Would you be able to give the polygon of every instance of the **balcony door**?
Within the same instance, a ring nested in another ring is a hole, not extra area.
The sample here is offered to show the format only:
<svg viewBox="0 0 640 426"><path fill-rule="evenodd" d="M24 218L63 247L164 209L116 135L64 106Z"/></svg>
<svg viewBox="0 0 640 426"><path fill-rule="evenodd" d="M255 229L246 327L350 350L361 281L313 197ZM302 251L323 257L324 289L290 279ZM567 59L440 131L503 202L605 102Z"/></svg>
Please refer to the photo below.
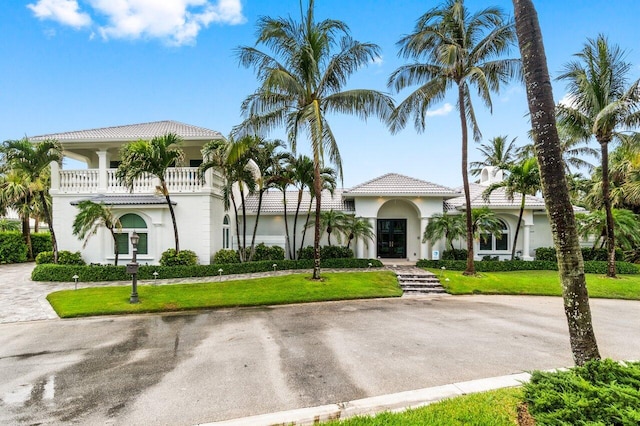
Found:
<svg viewBox="0 0 640 426"><path fill-rule="evenodd" d="M378 219L377 224L377 256L383 258L407 258L406 246L407 234L406 236L407 223L407 219Z"/></svg>

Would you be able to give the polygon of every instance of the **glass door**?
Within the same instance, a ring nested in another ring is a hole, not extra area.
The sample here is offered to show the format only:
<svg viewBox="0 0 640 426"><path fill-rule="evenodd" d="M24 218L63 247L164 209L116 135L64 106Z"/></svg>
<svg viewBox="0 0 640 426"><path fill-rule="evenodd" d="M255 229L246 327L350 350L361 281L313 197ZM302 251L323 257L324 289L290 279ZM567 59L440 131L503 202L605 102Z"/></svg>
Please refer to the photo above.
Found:
<svg viewBox="0 0 640 426"><path fill-rule="evenodd" d="M379 219L377 222L377 256L383 258L406 258L406 219Z"/></svg>

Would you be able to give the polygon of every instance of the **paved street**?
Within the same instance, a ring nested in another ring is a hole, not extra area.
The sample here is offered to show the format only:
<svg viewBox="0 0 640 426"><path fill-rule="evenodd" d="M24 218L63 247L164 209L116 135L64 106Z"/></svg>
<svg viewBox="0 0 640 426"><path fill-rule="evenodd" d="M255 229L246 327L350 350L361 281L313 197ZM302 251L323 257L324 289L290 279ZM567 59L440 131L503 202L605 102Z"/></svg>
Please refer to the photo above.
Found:
<svg viewBox="0 0 640 426"><path fill-rule="evenodd" d="M57 424L71 422L82 424L156 424L187 425L329 403L523 371L572 365L566 327L560 298L495 296L469 296L337 302L288 306L224 310L180 315L148 315L70 320L50 320L0 324L0 424ZM619 359L640 359L640 301L592 300L595 328L603 356Z"/></svg>

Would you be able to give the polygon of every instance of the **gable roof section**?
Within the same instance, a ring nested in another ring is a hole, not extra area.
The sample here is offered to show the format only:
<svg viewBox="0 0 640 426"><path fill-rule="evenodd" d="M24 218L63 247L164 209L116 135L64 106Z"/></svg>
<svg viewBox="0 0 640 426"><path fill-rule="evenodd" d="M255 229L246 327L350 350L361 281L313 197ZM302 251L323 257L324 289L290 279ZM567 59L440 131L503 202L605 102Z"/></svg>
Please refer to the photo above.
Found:
<svg viewBox="0 0 640 426"><path fill-rule="evenodd" d="M387 174L363 183L344 192L348 195L370 195L374 196L379 195L413 196L417 195L424 196L434 196L453 197L459 195L459 191L430 182L418 179L395 173L387 173Z"/></svg>
<svg viewBox="0 0 640 426"><path fill-rule="evenodd" d="M505 188L499 188L493 191L487 201L484 200L482 194L487 188L487 186L471 183L470 188L471 208L489 207L498 208L520 208L521 196L519 193L515 194L513 200L510 200L506 193ZM444 202L444 209L448 211L464 209L465 205L465 199L462 186L459 190L464 195L449 199ZM545 204L544 199L526 194L525 199L525 208L536 210L545 210Z"/></svg>
<svg viewBox="0 0 640 426"><path fill-rule="evenodd" d="M30 137L30 141L40 141L46 139L55 139L61 142L128 141L142 139L151 139L157 136L161 136L167 133L174 133L184 139L195 140L193 139L202 140L223 139L222 133L216 131L175 121L169 120L112 127L57 133Z"/></svg>
<svg viewBox="0 0 640 426"><path fill-rule="evenodd" d="M343 190L336 189L333 196L326 190L322 192L321 207L321 211L335 210L349 212L354 212L353 204L342 198ZM261 208L261 214L265 213L270 214L284 214L284 208L283 195L282 191L270 190L264 193ZM311 210L315 212L315 199L311 200L309 191L304 190L300 210L300 214L305 216L311 203ZM297 205L298 191L287 191L287 214L294 214ZM253 214L257 213L258 207L258 194L249 196L245 199L245 203L247 214ZM241 207L237 210L241 212Z"/></svg>

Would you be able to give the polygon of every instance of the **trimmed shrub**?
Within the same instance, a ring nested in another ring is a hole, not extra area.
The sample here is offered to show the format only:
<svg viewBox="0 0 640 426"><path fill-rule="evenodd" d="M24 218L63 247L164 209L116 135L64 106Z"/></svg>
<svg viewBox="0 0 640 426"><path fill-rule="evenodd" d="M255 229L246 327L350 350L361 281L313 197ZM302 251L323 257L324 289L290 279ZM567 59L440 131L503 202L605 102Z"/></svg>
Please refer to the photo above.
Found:
<svg viewBox="0 0 640 426"><path fill-rule="evenodd" d="M500 261L499 256L494 256L486 255L482 257L482 261Z"/></svg>
<svg viewBox="0 0 640 426"><path fill-rule="evenodd" d="M197 256L194 251L188 250L182 250L176 254L176 249L168 249L162 253L161 258L159 262L161 266L190 266L198 264L198 260Z"/></svg>
<svg viewBox="0 0 640 426"><path fill-rule="evenodd" d="M19 231L8 231L6 232L0 232L0 263L4 264L7 263L19 263L27 261L27 254L28 250L27 246L23 240L22 235Z"/></svg>
<svg viewBox="0 0 640 426"><path fill-rule="evenodd" d="M608 253L606 248L583 248L581 249L584 262L585 261L607 261ZM535 260L545 260L557 262L555 247L542 247L535 250ZM615 257L617 261L624 261L624 254L622 250L616 249Z"/></svg>
<svg viewBox="0 0 640 426"><path fill-rule="evenodd" d="M263 243L260 243L255 246L255 252L252 261L277 260L284 260L284 248L277 246L267 246ZM246 250L246 254L245 258L248 259L250 255L251 251L249 246Z"/></svg>
<svg viewBox="0 0 640 426"><path fill-rule="evenodd" d="M524 385L524 397L529 409L537 424L554 425L636 425L640 423L640 362L630 362L623 365L609 359L598 361L591 361L580 367L575 367L566 371L550 372L534 371L530 381Z"/></svg>
<svg viewBox="0 0 640 426"><path fill-rule="evenodd" d="M214 254L213 259L213 264L221 264L240 263L240 258L238 253L236 250L228 249L222 249Z"/></svg>
<svg viewBox="0 0 640 426"><path fill-rule="evenodd" d="M352 250L348 248L341 246L321 246L320 249L320 259L325 259L353 258L354 254ZM313 259L314 253L313 246L308 246L299 251L299 259Z"/></svg>
<svg viewBox="0 0 640 426"><path fill-rule="evenodd" d="M51 237L50 233L35 233L31 234L31 238L34 256L36 256L40 253L46 251L51 251L53 250L52 246Z"/></svg>
<svg viewBox="0 0 640 426"><path fill-rule="evenodd" d="M468 255L468 251L465 249L455 249L453 250L444 250L442 253L441 259L444 260L466 260Z"/></svg>
<svg viewBox="0 0 640 426"><path fill-rule="evenodd" d="M214 277L219 275L219 269L222 269L222 275L238 274L273 271L273 264L276 264L276 270L313 269L313 260L294 261L290 260L280 260L278 261L266 261L224 264L177 266L144 265L139 267L138 278L142 280L150 280L154 279L153 272L158 272L158 278ZM40 264L36 266L32 273L32 280L37 281L50 281L67 282L72 281L72 275L78 275L80 281L88 282L107 281L123 281L130 280L131 276L127 274L125 266L102 265L74 266L67 265ZM326 259L321 262L321 268L368 268L370 263L372 267L381 267L382 263L375 259Z"/></svg>
<svg viewBox="0 0 640 426"><path fill-rule="evenodd" d="M58 265L84 265L87 263L83 260L80 252L72 252L64 250L58 252ZM37 264L54 264L54 258L53 251L43 251L37 255L35 260Z"/></svg>
<svg viewBox="0 0 640 426"><path fill-rule="evenodd" d="M551 261L542 261L538 260L532 261L511 260L498 262L492 261L475 261L474 264L477 272L500 272L526 270L558 270L557 262ZM459 260L455 261L442 260L438 261L428 260L422 259L417 262L417 267L439 269L444 266L446 269L462 271L466 269L466 261ZM607 270L607 262L595 261L584 262L585 273L606 274ZM637 265L625 262L616 262L616 266L618 274L639 274L640 270Z"/></svg>

